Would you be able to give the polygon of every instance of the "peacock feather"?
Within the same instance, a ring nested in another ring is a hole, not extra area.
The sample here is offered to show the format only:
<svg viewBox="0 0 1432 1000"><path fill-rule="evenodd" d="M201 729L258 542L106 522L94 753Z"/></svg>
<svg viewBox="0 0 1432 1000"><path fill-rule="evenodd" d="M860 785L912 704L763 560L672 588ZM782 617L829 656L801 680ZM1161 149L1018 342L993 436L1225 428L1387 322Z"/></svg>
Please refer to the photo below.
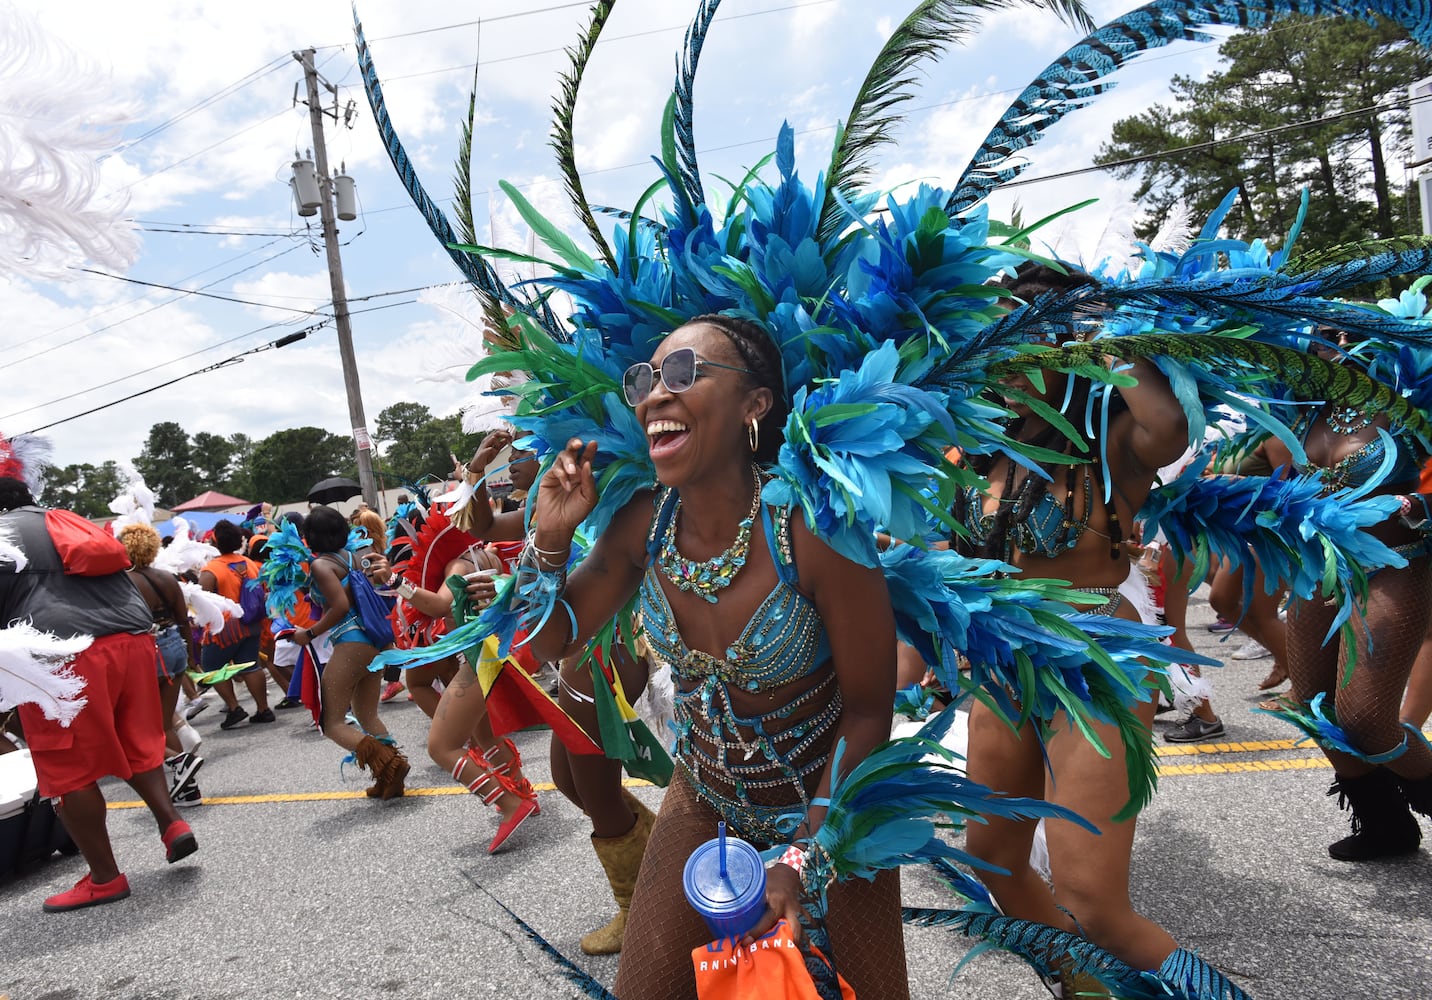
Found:
<svg viewBox="0 0 1432 1000"><path fill-rule="evenodd" d="M706 202L696 154L694 132L694 99L695 77L706 35L718 9L720 0L702 0L688 28L674 87L671 105L671 123L676 169L687 203L694 206Z"/></svg>
<svg viewBox="0 0 1432 1000"><path fill-rule="evenodd" d="M1144 53L1181 40L1208 42L1213 39L1199 27L1225 25L1243 29L1260 28L1293 15L1358 17L1369 21L1379 14L1403 25L1420 45L1432 44L1432 12L1425 4L1388 0L1359 4L1311 0L1251 0L1235 3L1224 0L1156 0L1115 19L1092 32L1050 64L1016 98L978 148L952 192L946 206L952 217L963 214L985 199L992 190L1022 173L1028 163L1017 159L1018 154L1038 142L1052 126L1114 86L1113 74Z"/></svg>
<svg viewBox="0 0 1432 1000"><path fill-rule="evenodd" d="M355 9L355 29L359 67L370 106L386 150L405 188L431 230L454 262L476 290L489 321L496 331L507 327L503 305L519 310L523 304L505 287L489 264L479 257L453 248L461 244L445 214L426 192L389 116L368 43L365 38Z"/></svg>

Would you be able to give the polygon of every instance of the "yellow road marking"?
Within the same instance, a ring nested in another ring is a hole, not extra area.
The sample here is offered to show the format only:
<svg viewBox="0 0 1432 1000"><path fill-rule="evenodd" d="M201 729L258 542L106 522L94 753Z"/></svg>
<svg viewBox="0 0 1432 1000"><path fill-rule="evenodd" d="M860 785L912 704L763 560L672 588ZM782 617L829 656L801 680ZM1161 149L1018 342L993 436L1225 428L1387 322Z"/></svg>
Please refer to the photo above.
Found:
<svg viewBox="0 0 1432 1000"><path fill-rule="evenodd" d="M1298 749L1302 746L1309 745L1311 741L1296 739L1284 739L1280 740L1208 743L1156 747L1155 753L1160 757L1170 757L1221 753L1270 752Z"/></svg>
<svg viewBox="0 0 1432 1000"><path fill-rule="evenodd" d="M1158 769L1159 776L1185 776L1318 769L1331 767L1324 756L1316 756L1161 765ZM1311 746L1311 740L1304 738L1272 740L1192 744L1155 747L1158 758L1167 758L1226 754L1286 752ZM366 797L364 791L327 791L318 792L277 793L245 796L205 796L204 805L243 805L360 799ZM456 785L437 787L406 788L406 796L468 795L467 789ZM141 801L118 801L107 804L110 810L143 808L145 804ZM533 783L534 789L539 792L556 791L555 783ZM651 787L650 783L637 779L629 779L623 783L628 787Z"/></svg>
<svg viewBox="0 0 1432 1000"><path fill-rule="evenodd" d="M324 791L285 793L239 796L204 796L204 805L242 805L362 799L366 797L364 790L351 791ZM437 796L470 794L466 788L456 785L437 787L408 787L405 791L405 796ZM115 810L145 808L144 801L114 801L108 803L108 809ZM533 782L533 789L538 792L556 791L556 784ZM651 787L647 781L629 780L623 783L628 787Z"/></svg>

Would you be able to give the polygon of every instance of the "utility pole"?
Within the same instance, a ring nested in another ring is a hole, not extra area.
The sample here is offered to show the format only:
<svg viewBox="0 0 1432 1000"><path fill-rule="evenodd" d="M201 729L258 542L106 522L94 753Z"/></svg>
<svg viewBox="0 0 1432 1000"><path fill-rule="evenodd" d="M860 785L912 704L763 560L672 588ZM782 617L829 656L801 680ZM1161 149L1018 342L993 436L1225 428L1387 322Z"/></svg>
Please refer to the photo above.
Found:
<svg viewBox="0 0 1432 1000"><path fill-rule="evenodd" d="M338 340L363 499L374 511L378 509L377 489L371 461L372 441L367 429L353 345L340 256L330 174L326 154L323 126L324 111L320 102L318 75L314 63L315 49L309 48L292 55L304 68L314 148L315 163L320 189L322 231L326 250ZM334 117L337 121L336 88L325 82L325 86L335 95Z"/></svg>

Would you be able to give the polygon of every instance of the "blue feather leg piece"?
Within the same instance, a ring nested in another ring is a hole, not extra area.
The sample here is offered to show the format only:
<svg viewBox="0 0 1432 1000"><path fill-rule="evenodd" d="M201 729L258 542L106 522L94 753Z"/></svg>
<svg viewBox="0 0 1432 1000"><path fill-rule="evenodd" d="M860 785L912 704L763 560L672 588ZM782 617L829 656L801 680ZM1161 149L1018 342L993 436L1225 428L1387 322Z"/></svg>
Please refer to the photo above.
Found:
<svg viewBox="0 0 1432 1000"><path fill-rule="evenodd" d="M1276 699L1277 709L1269 709L1259 706L1255 710L1271 715L1295 726L1305 734L1299 744L1311 741L1326 749L1349 755L1372 765L1385 764L1397 759L1405 753L1409 745L1408 733L1404 732L1402 742L1389 750L1373 754L1368 753L1354 744L1350 735L1337 722L1335 706L1326 701L1326 692L1318 692L1306 706L1286 697ZM1404 726L1420 738L1421 734L1414 727Z"/></svg>

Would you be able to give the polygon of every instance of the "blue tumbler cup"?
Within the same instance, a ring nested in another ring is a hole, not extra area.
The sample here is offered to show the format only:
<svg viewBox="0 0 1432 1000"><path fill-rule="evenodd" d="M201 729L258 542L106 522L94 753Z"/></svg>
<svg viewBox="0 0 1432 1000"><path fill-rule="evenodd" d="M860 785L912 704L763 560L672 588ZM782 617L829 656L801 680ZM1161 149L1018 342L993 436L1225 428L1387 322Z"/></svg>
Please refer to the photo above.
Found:
<svg viewBox="0 0 1432 1000"><path fill-rule="evenodd" d="M683 878L685 894L692 906L701 914L716 939L739 938L760 920L765 911L765 869L759 854L753 846L740 839L726 836L726 826L723 821L718 827L718 837L701 844L686 861Z"/></svg>

